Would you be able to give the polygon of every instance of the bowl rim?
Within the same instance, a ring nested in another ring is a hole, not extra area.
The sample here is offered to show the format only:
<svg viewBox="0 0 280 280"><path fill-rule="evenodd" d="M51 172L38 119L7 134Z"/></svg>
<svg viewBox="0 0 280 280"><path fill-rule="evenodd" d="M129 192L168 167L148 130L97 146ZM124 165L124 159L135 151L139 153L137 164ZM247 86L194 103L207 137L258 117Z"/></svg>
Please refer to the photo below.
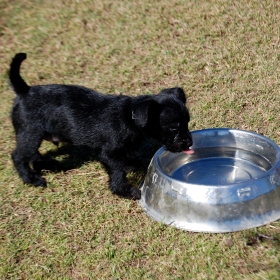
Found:
<svg viewBox="0 0 280 280"><path fill-rule="evenodd" d="M248 180L241 182L237 183L233 183L218 185L214 185L200 184L190 183L183 181L177 179L171 176L164 172L160 166L159 161L159 155L163 153L162 152L166 151L168 153L173 153L169 151L164 147L164 146L157 150L154 156L154 160L153 161L156 166L157 172L160 172L162 176L165 176L174 182L185 185L186 186L199 186L200 188L204 187L209 188L209 187L214 188L223 188L235 187L240 185L244 185L244 182L253 182L261 180L265 178L277 168L280 167L280 148L274 141L267 137L261 134L254 132L246 130L229 128L207 128L203 129L190 131L192 133L190 134L197 133L207 131L220 131L239 132L244 133L262 138L263 139L274 147L276 152L276 160L274 165L260 176L256 178L252 178ZM182 153L184 152L179 152Z"/></svg>

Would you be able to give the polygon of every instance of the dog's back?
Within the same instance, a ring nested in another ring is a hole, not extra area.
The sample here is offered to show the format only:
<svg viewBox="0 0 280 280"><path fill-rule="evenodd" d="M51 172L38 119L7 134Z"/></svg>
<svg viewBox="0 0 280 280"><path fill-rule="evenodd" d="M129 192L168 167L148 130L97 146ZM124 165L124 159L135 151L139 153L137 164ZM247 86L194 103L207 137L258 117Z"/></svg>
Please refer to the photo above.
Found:
<svg viewBox="0 0 280 280"><path fill-rule="evenodd" d="M20 75L20 65L26 58L26 54L22 53L17 53L13 59L10 66L9 76L11 84L17 96L15 100L11 114L12 122L17 133L25 127L30 129L36 126L37 134L41 129L41 135L54 135L53 138L61 141L72 142L81 141L86 132L98 129L100 131L100 122L106 127L106 122L110 126L110 121L112 116L121 117L120 112L119 107L125 107L124 104L130 103L130 98L126 96L104 95L91 89L82 86L57 84L28 86ZM93 135L92 142L97 142L97 135ZM41 136L48 140L50 137Z"/></svg>

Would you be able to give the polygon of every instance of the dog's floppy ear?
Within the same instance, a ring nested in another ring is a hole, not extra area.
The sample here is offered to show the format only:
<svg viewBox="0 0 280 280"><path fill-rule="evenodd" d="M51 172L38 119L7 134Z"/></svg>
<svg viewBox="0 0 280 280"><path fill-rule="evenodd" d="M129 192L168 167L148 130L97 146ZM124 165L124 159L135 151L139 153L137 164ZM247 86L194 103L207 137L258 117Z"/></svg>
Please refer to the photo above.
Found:
<svg viewBox="0 0 280 280"><path fill-rule="evenodd" d="M149 117L149 112L152 111L152 108L156 107L157 103L155 100L151 99L146 99L144 100L140 100L136 102L132 105L132 118L138 127L144 128L147 125Z"/></svg>
<svg viewBox="0 0 280 280"><path fill-rule="evenodd" d="M173 87L175 88L170 88L162 90L160 93L161 95L161 93L166 94L171 94L175 95L177 99L178 99L185 104L186 104L186 97L185 93L183 89L179 87Z"/></svg>

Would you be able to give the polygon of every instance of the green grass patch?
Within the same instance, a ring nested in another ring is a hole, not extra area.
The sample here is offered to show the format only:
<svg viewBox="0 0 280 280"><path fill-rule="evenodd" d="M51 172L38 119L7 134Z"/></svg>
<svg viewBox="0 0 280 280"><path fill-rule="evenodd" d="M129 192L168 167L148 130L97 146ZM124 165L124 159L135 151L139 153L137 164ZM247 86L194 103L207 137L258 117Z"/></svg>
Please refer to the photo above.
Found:
<svg viewBox="0 0 280 280"><path fill-rule="evenodd" d="M65 152L57 157L71 170L44 174L49 184L46 189L29 187L22 184L13 168L10 156L15 144L14 133L9 117L14 94L9 87L6 74L12 56L17 52L27 52L28 60L22 64L22 75L29 84L67 83L84 85L105 93L123 93L131 96L156 93L165 87L182 86L188 95L188 105L191 115L191 130L213 127L227 127L250 130L263 134L280 144L280 96L279 91L280 3L272 0L257 1L195 0L157 1L71 1L13 1L1 0L0 8L0 126L0 279L280 279L280 221L255 229L227 234L212 234L187 232L160 224L147 217L137 203L113 196L108 189L108 176L100 164L89 157L85 163L81 162L78 155L69 159L66 147ZM41 152L56 151L55 146L44 143L41 148ZM134 173L128 177L135 185L140 181L140 174Z"/></svg>

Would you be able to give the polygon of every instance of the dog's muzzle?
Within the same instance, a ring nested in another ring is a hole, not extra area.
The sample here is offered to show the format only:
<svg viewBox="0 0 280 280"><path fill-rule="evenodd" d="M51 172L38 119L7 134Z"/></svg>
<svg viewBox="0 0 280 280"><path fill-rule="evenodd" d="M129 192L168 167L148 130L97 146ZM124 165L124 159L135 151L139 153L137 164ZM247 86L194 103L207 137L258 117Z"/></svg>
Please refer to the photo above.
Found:
<svg viewBox="0 0 280 280"><path fill-rule="evenodd" d="M186 138L182 139L177 136L177 137L174 138L173 141L167 141L167 143L165 145L166 149L170 151L171 152L176 153L188 150L192 145L193 143L192 138Z"/></svg>

